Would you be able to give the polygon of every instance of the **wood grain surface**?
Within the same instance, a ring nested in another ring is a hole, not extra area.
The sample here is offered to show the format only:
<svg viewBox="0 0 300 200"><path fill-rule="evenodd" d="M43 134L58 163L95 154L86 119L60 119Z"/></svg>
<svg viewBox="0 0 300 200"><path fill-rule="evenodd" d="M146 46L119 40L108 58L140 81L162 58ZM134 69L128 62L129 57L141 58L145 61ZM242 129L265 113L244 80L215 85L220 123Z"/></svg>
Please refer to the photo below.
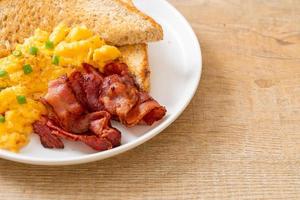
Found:
<svg viewBox="0 0 300 200"><path fill-rule="evenodd" d="M296 0L169 0L172 4L186 16L196 32L202 47L204 64L201 84L191 104L179 119L161 134L150 141L131 151L110 159L84 165L61 167L47 167L23 165L0 159L0 199L46 200L51 199L69 200L116 199L261 199L300 199L300 50L300 1Z"/></svg>

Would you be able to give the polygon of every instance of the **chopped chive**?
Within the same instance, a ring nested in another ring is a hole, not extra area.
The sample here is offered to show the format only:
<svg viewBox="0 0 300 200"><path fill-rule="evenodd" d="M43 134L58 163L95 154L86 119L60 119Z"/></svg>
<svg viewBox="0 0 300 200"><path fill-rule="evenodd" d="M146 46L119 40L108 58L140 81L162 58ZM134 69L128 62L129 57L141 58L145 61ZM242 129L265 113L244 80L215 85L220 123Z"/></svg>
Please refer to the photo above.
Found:
<svg viewBox="0 0 300 200"><path fill-rule="evenodd" d="M30 47L29 52L31 55L37 55L38 51L38 48L33 46L34 47Z"/></svg>
<svg viewBox="0 0 300 200"><path fill-rule="evenodd" d="M33 70L30 64L25 64L23 67L24 74L30 74Z"/></svg>
<svg viewBox="0 0 300 200"><path fill-rule="evenodd" d="M26 104L27 102L26 97L22 95L20 95L16 97L19 104Z"/></svg>
<svg viewBox="0 0 300 200"><path fill-rule="evenodd" d="M54 43L48 40L47 42L46 40L45 47L45 48L49 49L53 49L54 47Z"/></svg>
<svg viewBox="0 0 300 200"><path fill-rule="evenodd" d="M3 77L7 75L7 72L5 70L1 69L0 70L0 77Z"/></svg>
<svg viewBox="0 0 300 200"><path fill-rule="evenodd" d="M15 52L14 50L12 54L16 57L20 57L22 54L23 53L19 50L15 50Z"/></svg>
<svg viewBox="0 0 300 200"><path fill-rule="evenodd" d="M52 59L52 64L57 65L59 64L59 56L54 55Z"/></svg>
<svg viewBox="0 0 300 200"><path fill-rule="evenodd" d="M4 123L5 121L5 116L1 115L0 116L0 123Z"/></svg>

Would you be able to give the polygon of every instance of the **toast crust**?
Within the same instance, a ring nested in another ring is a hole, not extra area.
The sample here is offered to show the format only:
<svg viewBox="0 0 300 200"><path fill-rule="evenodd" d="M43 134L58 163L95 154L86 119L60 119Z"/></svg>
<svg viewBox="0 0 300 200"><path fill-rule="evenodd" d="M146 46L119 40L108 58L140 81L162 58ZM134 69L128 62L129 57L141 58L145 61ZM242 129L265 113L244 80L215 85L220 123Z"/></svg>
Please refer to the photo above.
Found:
<svg viewBox="0 0 300 200"><path fill-rule="evenodd" d="M150 22L152 25L153 26L159 31L159 35L160 41L163 37L163 30L161 25L157 23L154 19L145 14L136 8L132 1L128 0L130 1L122 0L124 1L120 0L116 0L114 1L118 1L121 5L125 7L129 10L139 15Z"/></svg>
<svg viewBox="0 0 300 200"><path fill-rule="evenodd" d="M161 26L150 17L144 14L136 8L133 4L128 1L116 0L70 0L66 1L60 0L43 0L39 1L29 0L0 0L0 49L3 44L9 49L14 48L15 43L20 43L32 34L35 28L40 28L49 31L60 22L63 21L70 26L74 24L85 24L94 31L99 33L102 38L112 45L121 46L128 44L137 44L160 40L163 38L163 31ZM7 41L10 45L8 48Z"/></svg>

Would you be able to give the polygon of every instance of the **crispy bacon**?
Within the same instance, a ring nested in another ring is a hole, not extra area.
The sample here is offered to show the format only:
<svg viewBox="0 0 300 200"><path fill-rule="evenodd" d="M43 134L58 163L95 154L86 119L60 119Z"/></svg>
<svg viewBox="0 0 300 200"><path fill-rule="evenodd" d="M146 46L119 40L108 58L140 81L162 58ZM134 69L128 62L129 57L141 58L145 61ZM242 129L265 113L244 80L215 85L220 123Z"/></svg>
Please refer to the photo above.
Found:
<svg viewBox="0 0 300 200"><path fill-rule="evenodd" d="M94 135L90 133L87 133L83 135L78 135L65 131L59 127L55 125L50 121L48 121L46 125L55 131L51 132L56 136L60 138L63 138L67 140L75 141L79 141L84 142L84 143L92 148L97 151L102 151L110 149L119 145L119 143L116 145L112 144L106 137L103 137L98 135ZM115 132L121 133L115 129L113 129L117 131Z"/></svg>
<svg viewBox="0 0 300 200"><path fill-rule="evenodd" d="M41 144L46 148L64 148L64 145L62 141L57 136L53 134L53 130L52 130L46 125L47 121L48 120L44 117L43 117L38 121L36 121L33 125L34 132L38 134L40 138Z"/></svg>
<svg viewBox="0 0 300 200"><path fill-rule="evenodd" d="M49 111L49 119L35 122L36 132L41 136L41 141L45 147L55 148L61 146L50 143L56 139L63 138L76 141L81 141L92 147L94 149L100 151L108 149L120 145L121 135L117 129L111 127L110 118L111 118L109 112L103 111L88 113L83 104L89 106L99 104L98 99L99 94L92 94L91 91L95 91L95 83L98 90L99 90L102 79L100 75L95 74L94 70L86 68L86 74L82 75L81 73L74 72L71 76L73 82L71 83L65 76L50 82L47 95L41 100L45 104ZM80 81L76 82L81 75L83 78L83 82ZM81 93L82 88L83 88L83 92ZM38 126L42 124L44 126Z"/></svg>
<svg viewBox="0 0 300 200"><path fill-rule="evenodd" d="M148 125L152 125L155 121L159 121L160 120L164 117L166 113L166 109L146 93L139 93L140 100L139 101L132 110L128 113L124 119L122 119L122 123L130 127L134 126L142 122L146 123Z"/></svg>
<svg viewBox="0 0 300 200"><path fill-rule="evenodd" d="M129 74L128 66L124 63L118 62L120 61L114 61L116 62L112 62L106 65L105 64L104 71L104 76L115 75L113 74L122 75Z"/></svg>
<svg viewBox="0 0 300 200"><path fill-rule="evenodd" d="M52 108L56 115L61 125L65 130L76 133L81 133L86 131L86 127L80 123L76 123L78 119L82 117L85 112L85 110L81 104L77 100L74 95L72 90L70 88L67 83L67 78L64 76L49 83L48 92L44 99Z"/></svg>
<svg viewBox="0 0 300 200"><path fill-rule="evenodd" d="M40 137L42 143L45 147L52 148L63 148L62 138L69 140L83 142L92 148L99 151L107 150L120 145L121 137L121 132L112 127L110 122L111 118L116 120L129 127L139 124L144 124L151 125L164 117L166 113L166 109L153 99L149 94L140 91L133 78L129 73L127 65L119 62L114 62L105 66L102 74L98 72L95 68L87 64L83 64L83 70L73 72L68 78L64 76L55 80L50 82L47 95L41 100L46 106L49 112L47 117L42 118L34 124L34 130Z"/></svg>
<svg viewBox="0 0 300 200"><path fill-rule="evenodd" d="M121 137L121 132L111 126L111 121L110 123L111 116L108 112L104 111L100 111L98 112L93 113L89 116L91 120L91 121L89 129L95 134L104 138L111 142L112 145L114 146L118 146L120 145Z"/></svg>
<svg viewBox="0 0 300 200"><path fill-rule="evenodd" d="M133 82L127 75L123 76L123 77L116 74L112 75L104 78L102 89L100 96L100 101L104 106L107 111L113 115L122 118L126 117L127 113L135 106L139 99L138 95L138 91Z"/></svg>
<svg viewBox="0 0 300 200"><path fill-rule="evenodd" d="M78 101L84 108L89 109L89 107L85 91L84 90L83 85L84 79L82 73L79 71L75 71L69 76L68 81L69 86L71 87L75 96Z"/></svg>
<svg viewBox="0 0 300 200"><path fill-rule="evenodd" d="M131 127L144 122L148 125L152 125L154 122L159 120L163 118L167 110L157 102L146 93L138 91L134 83L133 78L126 74L122 76L115 74L105 77L103 82L102 91L100 95L100 102L102 102L106 110L116 117L122 123L127 126Z"/></svg>
<svg viewBox="0 0 300 200"><path fill-rule="evenodd" d="M74 71L69 77L68 81L69 85L73 91L76 98L79 102L83 106L90 111L96 111L103 110L103 106L98 100L103 78L93 67L87 64L83 64L84 72Z"/></svg>
<svg viewBox="0 0 300 200"><path fill-rule="evenodd" d="M89 131L82 134L76 134L66 131L58 126L52 121L46 117L42 117L39 121L37 121L33 124L34 130L40 137L41 142L45 148L65 148L60 138L73 141L79 141L83 142L87 145L94 149L94 150L101 151L107 150L120 145L121 133L116 129L111 127L110 122L110 116L108 112L103 111L99 112L88 114L88 118L93 121L91 121Z"/></svg>
<svg viewBox="0 0 300 200"><path fill-rule="evenodd" d="M103 110L103 106L98 100L101 87L103 81L103 77L96 71L95 70L92 66L85 64L84 67L85 71L83 74L83 82L82 86L86 95L86 97L90 112L91 111L96 111Z"/></svg>

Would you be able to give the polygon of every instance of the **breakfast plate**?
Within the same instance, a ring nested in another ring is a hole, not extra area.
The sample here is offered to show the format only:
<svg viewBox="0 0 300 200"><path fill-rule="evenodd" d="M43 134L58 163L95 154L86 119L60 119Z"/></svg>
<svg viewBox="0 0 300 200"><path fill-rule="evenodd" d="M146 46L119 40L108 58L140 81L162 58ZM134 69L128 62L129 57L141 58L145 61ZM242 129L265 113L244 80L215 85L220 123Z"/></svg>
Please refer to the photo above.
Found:
<svg viewBox="0 0 300 200"><path fill-rule="evenodd" d="M113 122L113 126L119 129L122 133L121 145L113 149L102 152L96 152L81 144L64 141L66 147L62 150L56 150L43 148L40 144L39 137L33 133L29 144L18 153L14 153L4 150L0 150L0 157L5 159L23 163L42 165L67 165L85 163L103 159L125 152L143 143L157 135L177 119L187 106L196 92L201 77L202 65L201 50L196 36L191 27L181 14L171 5L166 0L154 0L150 1L144 0L135 0L134 3L139 9L152 17L163 26L164 34L164 40L154 43L149 43L149 61L151 68L151 90L150 95L167 108L167 114L165 118L151 126L145 126L141 125L131 128L125 128Z"/></svg>

